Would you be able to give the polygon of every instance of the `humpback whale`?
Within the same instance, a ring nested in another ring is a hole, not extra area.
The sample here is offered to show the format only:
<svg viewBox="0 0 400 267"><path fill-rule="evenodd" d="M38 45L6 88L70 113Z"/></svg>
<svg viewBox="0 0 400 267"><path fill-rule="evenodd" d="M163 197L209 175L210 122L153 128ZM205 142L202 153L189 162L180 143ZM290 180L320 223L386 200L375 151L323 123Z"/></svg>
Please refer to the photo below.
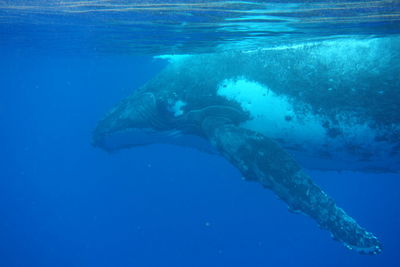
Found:
<svg viewBox="0 0 400 267"><path fill-rule="evenodd" d="M400 100L400 38L377 38L368 40L348 39L310 43L289 47L279 47L254 51L232 51L169 57L170 62L161 72L118 104L98 123L93 135L93 144L107 151L111 151L156 143L168 143L195 147L206 152L220 154L239 170L246 180L257 182L274 193L288 205L289 210L310 216L321 228L330 232L333 239L343 243L346 247L364 254L379 254L383 248L378 238L362 227L341 208L336 205L335 201L316 185L307 173L307 169L332 170L346 170L368 172L398 172L400 167L400 114L398 107Z"/></svg>

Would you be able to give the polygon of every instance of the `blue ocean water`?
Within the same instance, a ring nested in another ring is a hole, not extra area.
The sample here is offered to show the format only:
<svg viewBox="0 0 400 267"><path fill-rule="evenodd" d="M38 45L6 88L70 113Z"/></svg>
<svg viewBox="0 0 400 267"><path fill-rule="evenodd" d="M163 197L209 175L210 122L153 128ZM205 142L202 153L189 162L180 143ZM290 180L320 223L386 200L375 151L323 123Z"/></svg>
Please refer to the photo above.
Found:
<svg viewBox="0 0 400 267"><path fill-rule="evenodd" d="M168 63L152 56L165 53L194 53L224 49L253 49L261 43L274 46L311 40L343 38L356 35L364 37L397 35L399 31L398 2L380 1L333 2L331 8L318 9L299 3L275 1L267 13L261 1L241 3L217 1L193 1L193 6L169 6L178 2L154 1L143 7L130 1L87 1L62 3L47 1L0 1L0 126L0 266L212 266L398 266L400 210L399 175L309 171L315 181L364 226L378 236L385 247L381 255L363 256L345 249L340 243L331 240L328 233L317 228L315 222L305 216L289 213L285 204L268 191L256 184L242 181L240 173L221 157L202 153L193 149L160 144L108 154L91 146L91 136L97 122L116 103L157 74ZM292 19L311 17L312 21L295 24ZM321 25L321 17L336 22ZM246 11L238 19L236 10ZM322 5L316 1L306 5Z"/></svg>

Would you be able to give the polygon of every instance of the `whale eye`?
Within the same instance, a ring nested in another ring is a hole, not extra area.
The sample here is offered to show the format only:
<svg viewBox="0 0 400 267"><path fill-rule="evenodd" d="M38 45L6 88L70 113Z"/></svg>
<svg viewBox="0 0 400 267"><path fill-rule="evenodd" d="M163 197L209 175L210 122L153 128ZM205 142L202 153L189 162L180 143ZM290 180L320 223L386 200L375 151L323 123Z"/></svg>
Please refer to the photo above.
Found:
<svg viewBox="0 0 400 267"><path fill-rule="evenodd" d="M330 138L334 138L338 136L342 133L340 129L336 128L328 128L327 130L327 134Z"/></svg>
<svg viewBox="0 0 400 267"><path fill-rule="evenodd" d="M284 117L285 121L291 121L292 120L292 116L288 115L287 115Z"/></svg>

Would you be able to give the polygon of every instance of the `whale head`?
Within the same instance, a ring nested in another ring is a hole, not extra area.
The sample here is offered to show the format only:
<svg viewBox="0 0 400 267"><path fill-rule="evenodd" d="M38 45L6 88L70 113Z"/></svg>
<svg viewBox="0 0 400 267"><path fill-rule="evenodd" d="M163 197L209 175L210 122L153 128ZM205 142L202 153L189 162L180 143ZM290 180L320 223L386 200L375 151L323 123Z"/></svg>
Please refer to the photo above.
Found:
<svg viewBox="0 0 400 267"><path fill-rule="evenodd" d="M138 92L124 100L107 114L98 124L93 134L92 144L107 151L111 151L138 146L147 145L160 142L173 134L173 130L168 128L166 123L162 119L163 115L158 105L154 94L150 92Z"/></svg>

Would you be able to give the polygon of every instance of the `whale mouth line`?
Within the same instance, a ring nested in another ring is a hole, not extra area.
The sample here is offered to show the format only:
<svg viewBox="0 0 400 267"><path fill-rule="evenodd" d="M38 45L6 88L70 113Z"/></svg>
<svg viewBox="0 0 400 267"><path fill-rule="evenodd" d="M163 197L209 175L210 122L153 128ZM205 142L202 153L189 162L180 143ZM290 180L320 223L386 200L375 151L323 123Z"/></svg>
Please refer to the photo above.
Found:
<svg viewBox="0 0 400 267"><path fill-rule="evenodd" d="M113 151L121 149L134 147L148 145L161 142L170 136L173 136L172 131L157 131L151 128L130 128L122 130L107 134L101 137L94 145L102 148L108 151Z"/></svg>

